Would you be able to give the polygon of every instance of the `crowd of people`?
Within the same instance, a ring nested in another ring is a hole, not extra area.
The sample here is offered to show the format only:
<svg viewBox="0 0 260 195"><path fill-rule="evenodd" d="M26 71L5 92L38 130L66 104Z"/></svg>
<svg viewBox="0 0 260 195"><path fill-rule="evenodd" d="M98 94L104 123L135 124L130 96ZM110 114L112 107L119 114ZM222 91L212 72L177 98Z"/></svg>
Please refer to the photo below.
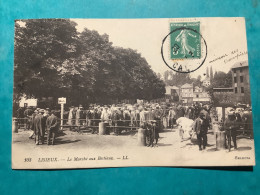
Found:
<svg viewBox="0 0 260 195"><path fill-rule="evenodd" d="M252 115L249 107L241 109L240 107L228 108L227 118L224 123L218 113L217 108L199 103L194 104L190 106L186 106L176 103L167 104L151 103L143 103L141 104L135 104L105 105L91 104L85 109L80 105L77 107L71 106L68 111L64 111L64 116L63 125L71 128L78 127L85 127L91 129L92 134L98 133L99 127L99 123L103 122L107 124L107 134L113 133L116 135L120 135L124 131L128 131L133 129L142 128L146 129L147 146L157 146L160 131L165 128L169 128L171 129L177 126L177 120L183 117L194 121L192 129L197 135L198 144L200 150L205 149L207 144L207 134L212 125L212 121L219 121L223 123L221 130L227 131L227 140L230 146L231 137L233 140L235 150L237 147L236 139L237 131L240 127L250 130L252 129ZM59 128L60 122L57 116L60 116L60 111L53 111L50 113L48 108L44 109L39 108L35 109L29 107L24 110L20 107L17 113L18 123L22 123L19 118L26 118L26 129L31 129L34 131L30 136L31 139L34 135L36 144L44 143L44 137L46 131L47 133L47 144L50 144L50 138L52 138L51 144L54 144L55 136ZM184 130L180 128L182 132Z"/></svg>
<svg viewBox="0 0 260 195"><path fill-rule="evenodd" d="M192 106L184 106L180 104L174 104L174 103L166 105L166 104L161 105L157 103L152 104L149 103L141 105L137 104L132 105L128 104L118 105L107 105L103 106L97 105L90 105L88 109L84 110L82 106L76 107L72 106L69 109L67 124L72 125L76 125L96 126L97 122L103 121L108 122L112 127L119 121L123 122L118 126L133 127L139 127L143 125L145 121L157 120L161 121L164 128L172 128L176 124L176 120L181 117L186 117L194 120L198 117L201 110L204 109L208 112L210 108L208 105L202 106L201 104L197 104Z"/></svg>
<svg viewBox="0 0 260 195"><path fill-rule="evenodd" d="M31 108L26 108L24 112L24 116L26 119L25 125L25 129L32 130L32 132L29 136L30 139L34 139L36 145L43 144L45 144L45 135L47 135L46 139L47 143L47 145L54 145L55 143L55 138L57 133L59 129L59 120L54 110L50 111L49 112L49 108L43 109L37 108L34 110ZM22 118L18 118L18 126L22 124L19 124L22 122Z"/></svg>
<svg viewBox="0 0 260 195"><path fill-rule="evenodd" d="M64 117L63 124L73 129L76 127L82 126L91 129L92 134L98 133L98 126L100 122L107 123L107 133L113 132L116 135L120 135L124 131L128 131L133 129L142 128L146 129L147 141L147 146L157 146L159 136L159 132L164 128L173 128L176 124L176 120L181 117L186 117L194 119L198 116L202 106L199 104L190 107L172 103L173 104L145 103L143 104L102 105L92 104L85 110L80 104L78 107L71 106L67 112L64 112ZM40 140L43 144L45 129L48 133L47 127L45 123L49 115L49 109L39 109L41 108L34 109L30 107L24 109L19 108L17 112L18 124L22 123L21 117L26 119L26 129L32 129L33 133L30 138L35 135L36 144L39 144ZM37 129L35 123L40 116L41 118L42 127ZM60 116L60 111L53 111L53 115ZM55 129L59 128L60 123L58 123Z"/></svg>
<svg viewBox="0 0 260 195"><path fill-rule="evenodd" d="M196 119L201 111L208 113L210 108L208 105L196 104L192 106L184 106L180 104L169 104L148 103L140 105L138 104L131 105L127 104L119 105L107 105L103 106L97 105L90 105L89 110L83 110L82 106L76 107L70 107L67 124L72 125L84 125L88 127L92 127L92 133L98 132L98 123L103 122L107 123L108 135L112 130L115 135L120 135L122 131L134 128L138 128L140 127L145 129L146 143L148 147L158 146L159 132L164 128L174 128L177 119L182 117L186 117L193 120ZM207 120L210 121L208 117L207 116Z"/></svg>

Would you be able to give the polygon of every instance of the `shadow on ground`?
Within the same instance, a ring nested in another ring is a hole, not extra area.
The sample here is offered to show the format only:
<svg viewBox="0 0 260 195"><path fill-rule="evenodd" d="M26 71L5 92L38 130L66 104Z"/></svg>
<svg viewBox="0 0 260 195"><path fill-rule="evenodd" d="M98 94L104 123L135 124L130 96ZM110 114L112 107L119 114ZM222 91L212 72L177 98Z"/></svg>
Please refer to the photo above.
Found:
<svg viewBox="0 0 260 195"><path fill-rule="evenodd" d="M248 146L249 147L238 147L237 149L238 151L242 151L251 150L252 148Z"/></svg>
<svg viewBox="0 0 260 195"><path fill-rule="evenodd" d="M170 132L175 132L177 130L173 129L166 129L164 130L159 132L160 134Z"/></svg>
<svg viewBox="0 0 260 195"><path fill-rule="evenodd" d="M158 146L170 146L174 144L170 144L158 143Z"/></svg>
<svg viewBox="0 0 260 195"><path fill-rule="evenodd" d="M66 140L56 139L55 141L55 145L64 144L68 144L77 142L82 141L77 139L78 140Z"/></svg>

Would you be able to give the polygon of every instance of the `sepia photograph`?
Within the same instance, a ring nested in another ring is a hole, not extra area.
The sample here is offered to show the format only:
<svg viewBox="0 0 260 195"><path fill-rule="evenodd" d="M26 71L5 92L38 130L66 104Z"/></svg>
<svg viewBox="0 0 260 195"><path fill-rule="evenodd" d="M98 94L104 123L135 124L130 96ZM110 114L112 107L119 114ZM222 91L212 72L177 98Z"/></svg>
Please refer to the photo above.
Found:
<svg viewBox="0 0 260 195"><path fill-rule="evenodd" d="M12 136L12 169L60 169L118 167L157 166L199 167L204 166L255 166L255 154L250 85L250 80L245 19L241 17L230 18L112 19L21 19L15 21L14 50L14 70Z"/></svg>

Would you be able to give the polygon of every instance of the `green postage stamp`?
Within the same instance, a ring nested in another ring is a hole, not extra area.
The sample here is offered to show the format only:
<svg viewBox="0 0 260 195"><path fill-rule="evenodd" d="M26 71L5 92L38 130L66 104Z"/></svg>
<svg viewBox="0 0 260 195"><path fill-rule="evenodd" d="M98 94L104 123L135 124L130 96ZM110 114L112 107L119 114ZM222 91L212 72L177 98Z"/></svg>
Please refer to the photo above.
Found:
<svg viewBox="0 0 260 195"><path fill-rule="evenodd" d="M200 22L184 22L180 23L170 23L170 33L171 31L170 38L170 50L171 54L170 55L171 59L190 59L195 58L197 59L201 57L201 43L200 26Z"/></svg>

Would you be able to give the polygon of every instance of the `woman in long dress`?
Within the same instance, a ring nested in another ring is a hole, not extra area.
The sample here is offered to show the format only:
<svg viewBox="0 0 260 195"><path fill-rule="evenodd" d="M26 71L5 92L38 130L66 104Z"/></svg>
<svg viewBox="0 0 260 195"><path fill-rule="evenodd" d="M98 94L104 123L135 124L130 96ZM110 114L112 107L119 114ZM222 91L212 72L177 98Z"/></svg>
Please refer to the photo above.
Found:
<svg viewBox="0 0 260 195"><path fill-rule="evenodd" d="M188 36L191 36L195 38L196 36L197 35L192 35L192 34L187 31L189 30L183 29L185 30L181 30L180 34L176 37L175 41L180 42L181 44L182 49L181 53L181 55L182 53L185 58L187 54L191 54L189 55L194 56L195 49L189 45L188 40Z"/></svg>

